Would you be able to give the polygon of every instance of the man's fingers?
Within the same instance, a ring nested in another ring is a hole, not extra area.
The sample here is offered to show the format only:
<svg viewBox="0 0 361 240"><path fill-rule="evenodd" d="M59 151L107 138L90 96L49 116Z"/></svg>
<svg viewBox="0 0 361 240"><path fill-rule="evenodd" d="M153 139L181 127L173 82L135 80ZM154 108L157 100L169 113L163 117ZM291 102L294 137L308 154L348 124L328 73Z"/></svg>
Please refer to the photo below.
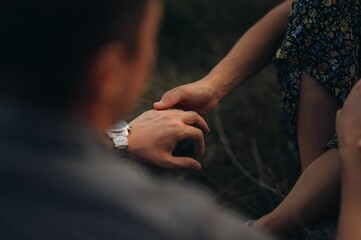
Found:
<svg viewBox="0 0 361 240"><path fill-rule="evenodd" d="M183 139L192 139L194 143L194 147L195 153L199 156L203 156L205 152L205 144L203 132L199 129L188 125L184 133Z"/></svg>
<svg viewBox="0 0 361 240"><path fill-rule="evenodd" d="M208 133L210 132L210 128L209 128L207 123L206 122L200 115L195 112L190 111L188 112L184 112L183 115L183 120L185 124L190 125L191 125L200 129L204 132Z"/></svg>
<svg viewBox="0 0 361 240"><path fill-rule="evenodd" d="M170 156L168 160L169 161L169 165L174 168L181 168L186 169L201 170L201 164L197 161L191 158L187 157L180 157Z"/></svg>

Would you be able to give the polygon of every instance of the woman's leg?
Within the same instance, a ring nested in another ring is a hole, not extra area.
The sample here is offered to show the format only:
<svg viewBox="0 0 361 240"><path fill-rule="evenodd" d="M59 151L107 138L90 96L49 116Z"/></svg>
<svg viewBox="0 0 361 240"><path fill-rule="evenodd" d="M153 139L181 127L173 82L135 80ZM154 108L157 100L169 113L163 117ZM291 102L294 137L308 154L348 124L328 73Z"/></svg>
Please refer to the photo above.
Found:
<svg viewBox="0 0 361 240"><path fill-rule="evenodd" d="M290 234L324 217L334 213L338 209L340 190L340 166L338 149L331 149L323 154L309 165L301 176L289 194L279 206L269 214L256 221L253 227L265 230L269 232L280 236Z"/></svg>
<svg viewBox="0 0 361 240"><path fill-rule="evenodd" d="M304 73L302 79L300 89L299 109L297 121L297 134L301 161L303 172L301 176L291 191L281 204L274 211L255 222L255 228L262 228L279 235L290 233L310 224L329 214L336 213L339 200L340 171L338 151L336 148L323 153L324 147L333 136L335 132L335 120L336 112L339 107L339 105L333 96L328 92L312 77Z"/></svg>
<svg viewBox="0 0 361 240"><path fill-rule="evenodd" d="M301 163L303 172L316 158L322 155L325 146L335 133L335 119L337 110L341 107L338 101L318 82L311 76L304 72L303 74L300 88L299 109L297 117L297 137Z"/></svg>

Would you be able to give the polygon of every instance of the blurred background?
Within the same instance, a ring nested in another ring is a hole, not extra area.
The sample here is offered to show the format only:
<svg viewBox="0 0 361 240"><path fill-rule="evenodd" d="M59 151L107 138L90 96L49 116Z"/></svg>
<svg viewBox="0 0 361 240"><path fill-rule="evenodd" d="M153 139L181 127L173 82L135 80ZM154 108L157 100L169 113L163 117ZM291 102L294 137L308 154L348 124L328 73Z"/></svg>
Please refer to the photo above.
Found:
<svg viewBox="0 0 361 240"><path fill-rule="evenodd" d="M280 202L290 189L299 175L299 168L294 148L287 138L286 130L283 123L279 90L275 68L270 65L234 91L219 104L218 108L205 117L212 131L206 137L206 155L199 160L204 165L201 172L185 171L170 171L153 170L160 176L180 179L201 185L211 191L222 206L232 209L252 219L257 218L269 212ZM281 2L281 0L213 0L209 1L199 0L170 0L165 2L165 14L159 42L158 65L152 80L142 100L134 114L136 116L144 111L152 108L152 103L160 99L163 93L176 86L198 80L207 74L217 62L221 60L244 32L273 7Z"/></svg>

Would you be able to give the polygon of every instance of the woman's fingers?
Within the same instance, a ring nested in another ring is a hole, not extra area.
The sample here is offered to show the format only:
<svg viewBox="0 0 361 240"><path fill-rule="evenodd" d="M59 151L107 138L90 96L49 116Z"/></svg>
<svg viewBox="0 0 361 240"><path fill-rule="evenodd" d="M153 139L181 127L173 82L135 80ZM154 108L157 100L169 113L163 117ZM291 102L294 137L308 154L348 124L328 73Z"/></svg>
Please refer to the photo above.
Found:
<svg viewBox="0 0 361 240"><path fill-rule="evenodd" d="M165 93L162 97L160 101L153 104L154 108L158 110L165 110L171 108L176 105L183 101L186 97L185 91L182 91L179 86L176 88L171 90Z"/></svg>

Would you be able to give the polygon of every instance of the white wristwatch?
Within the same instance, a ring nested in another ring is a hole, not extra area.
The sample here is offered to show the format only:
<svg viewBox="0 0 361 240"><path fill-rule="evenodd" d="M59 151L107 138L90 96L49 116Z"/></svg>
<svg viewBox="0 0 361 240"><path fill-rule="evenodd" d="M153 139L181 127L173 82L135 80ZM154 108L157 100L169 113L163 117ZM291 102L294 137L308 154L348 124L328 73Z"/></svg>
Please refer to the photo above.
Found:
<svg viewBox="0 0 361 240"><path fill-rule="evenodd" d="M107 134L112 141L114 145L115 150L117 157L127 157L128 155L128 137L130 133L131 129L127 122L122 120L117 123L109 129L107 130Z"/></svg>

